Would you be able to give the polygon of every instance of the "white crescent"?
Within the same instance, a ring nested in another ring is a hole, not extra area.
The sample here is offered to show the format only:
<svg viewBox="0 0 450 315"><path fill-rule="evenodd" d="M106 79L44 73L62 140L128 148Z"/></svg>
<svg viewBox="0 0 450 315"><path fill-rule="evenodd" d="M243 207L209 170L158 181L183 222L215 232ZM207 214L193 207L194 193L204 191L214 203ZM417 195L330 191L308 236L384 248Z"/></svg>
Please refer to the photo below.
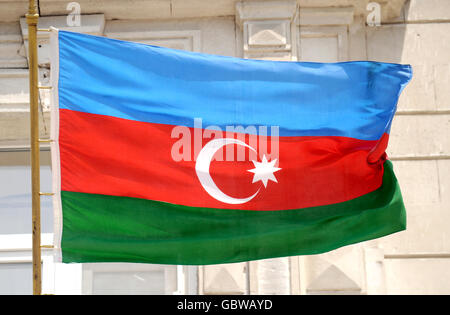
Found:
<svg viewBox="0 0 450 315"><path fill-rule="evenodd" d="M229 138L223 138L219 139L213 139L204 146L198 155L195 167L198 178L202 186L206 191L210 195L217 200L230 204L242 204L247 202L254 198L258 194L259 190L251 196L246 198L234 198L222 192L217 186L213 180L209 172L210 168L210 164L216 152L226 145L233 144L241 145L250 149L256 152L256 150L240 140Z"/></svg>

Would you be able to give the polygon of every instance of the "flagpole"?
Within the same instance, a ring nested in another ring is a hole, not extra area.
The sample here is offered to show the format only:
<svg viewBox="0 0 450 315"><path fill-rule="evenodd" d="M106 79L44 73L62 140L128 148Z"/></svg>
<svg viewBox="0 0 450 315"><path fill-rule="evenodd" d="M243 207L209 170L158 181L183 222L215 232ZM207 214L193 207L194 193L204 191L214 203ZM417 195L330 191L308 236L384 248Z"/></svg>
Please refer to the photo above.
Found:
<svg viewBox="0 0 450 315"><path fill-rule="evenodd" d="M31 162L32 194L32 251L33 273L33 295L41 295L42 290L41 255L41 229L40 206L40 151L39 144L38 99L39 95L38 84L38 69L37 46L37 28L39 16L35 0L29 0L29 7L26 19L28 26L28 33L29 73L30 112Z"/></svg>

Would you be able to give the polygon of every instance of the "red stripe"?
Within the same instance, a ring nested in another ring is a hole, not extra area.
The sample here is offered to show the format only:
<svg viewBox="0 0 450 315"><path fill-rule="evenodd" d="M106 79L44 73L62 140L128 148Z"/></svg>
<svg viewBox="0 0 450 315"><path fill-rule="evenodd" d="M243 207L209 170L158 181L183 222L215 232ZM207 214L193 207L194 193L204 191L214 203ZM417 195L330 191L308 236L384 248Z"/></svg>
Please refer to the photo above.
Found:
<svg viewBox="0 0 450 315"><path fill-rule="evenodd" d="M338 203L355 198L370 192L381 186L383 171L382 163L367 162L369 152L376 147L378 141L368 141L342 137L279 137L279 171L274 173L278 183L269 181L266 189L260 181L252 184L253 174L247 171L254 168L252 161L232 162L213 161L210 168L211 177L223 192L235 198L241 198L249 196L260 190L257 196L247 203L239 205L225 204L211 197L202 187L195 172L195 161L174 161L171 156L172 145L179 140L171 138L171 133L174 126L141 122L106 116L60 109L60 143L62 190L87 193L134 197L161 201L188 206L252 210L275 210L294 209ZM204 146L210 139L203 139ZM189 129L193 136L195 130Z"/></svg>

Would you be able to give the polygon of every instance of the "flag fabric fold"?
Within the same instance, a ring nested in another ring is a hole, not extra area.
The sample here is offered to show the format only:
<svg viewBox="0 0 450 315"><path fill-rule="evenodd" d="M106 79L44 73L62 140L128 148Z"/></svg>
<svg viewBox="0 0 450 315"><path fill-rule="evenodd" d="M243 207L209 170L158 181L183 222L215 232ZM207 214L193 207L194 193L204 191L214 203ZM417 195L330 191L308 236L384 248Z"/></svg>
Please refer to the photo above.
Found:
<svg viewBox="0 0 450 315"><path fill-rule="evenodd" d="M54 30L52 37L52 78L54 90L52 112L52 151L55 197L55 241L63 262L134 262L176 264L205 264L228 263L275 257L323 253L347 245L388 235L406 229L406 216L399 186L385 152L399 95L412 76L411 66L376 62L313 63L248 60L183 51L75 33Z"/></svg>

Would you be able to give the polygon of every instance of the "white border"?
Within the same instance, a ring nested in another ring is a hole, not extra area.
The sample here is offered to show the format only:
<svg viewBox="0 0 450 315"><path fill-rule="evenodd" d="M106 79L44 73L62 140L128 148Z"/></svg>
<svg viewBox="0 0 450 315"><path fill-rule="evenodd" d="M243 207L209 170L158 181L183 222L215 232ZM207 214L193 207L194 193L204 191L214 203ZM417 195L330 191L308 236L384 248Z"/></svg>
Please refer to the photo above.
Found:
<svg viewBox="0 0 450 315"><path fill-rule="evenodd" d="M51 127L50 136L52 140L51 145L52 175L53 198L54 218L54 258L57 263L62 261L61 247L62 225L61 185L60 166L59 137L59 57L59 42L58 29L51 27L50 45L51 77Z"/></svg>

